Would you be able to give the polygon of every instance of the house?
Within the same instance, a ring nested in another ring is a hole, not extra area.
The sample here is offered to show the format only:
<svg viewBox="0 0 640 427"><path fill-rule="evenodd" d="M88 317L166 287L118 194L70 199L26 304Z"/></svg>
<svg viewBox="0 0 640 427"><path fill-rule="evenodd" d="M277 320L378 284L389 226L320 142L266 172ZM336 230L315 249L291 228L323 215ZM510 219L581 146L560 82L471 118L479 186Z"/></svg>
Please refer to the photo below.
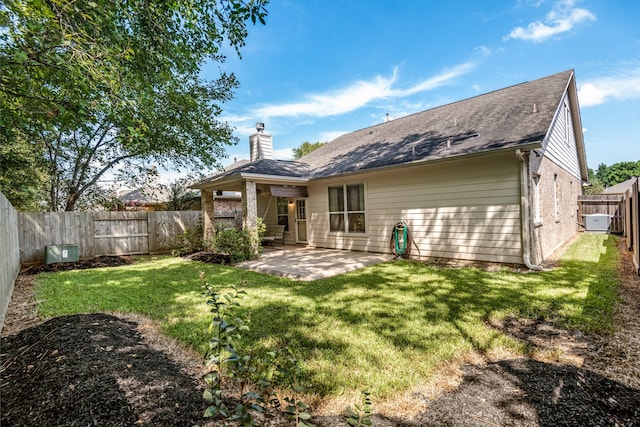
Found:
<svg viewBox="0 0 640 427"><path fill-rule="evenodd" d="M588 179L584 142L574 72L569 70L536 80L516 85L393 120L343 135L297 161L272 160L272 137L264 133L264 125L258 122L257 133L250 137L251 160L237 164L194 185L201 190L206 236L212 236L213 192L221 190L242 192L244 227L252 228L260 216L266 224L287 224L286 244L302 244L314 247L388 253L394 225L403 220L408 225L421 257L444 258L517 264L535 268L549 255L577 233L577 198Z"/></svg>

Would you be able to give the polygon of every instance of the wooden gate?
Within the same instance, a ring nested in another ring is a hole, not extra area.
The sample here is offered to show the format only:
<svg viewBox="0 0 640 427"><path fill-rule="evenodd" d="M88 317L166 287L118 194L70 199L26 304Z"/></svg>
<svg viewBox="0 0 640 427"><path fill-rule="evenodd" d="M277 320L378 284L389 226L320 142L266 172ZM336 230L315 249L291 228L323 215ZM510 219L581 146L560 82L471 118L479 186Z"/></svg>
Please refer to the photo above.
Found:
<svg viewBox="0 0 640 427"><path fill-rule="evenodd" d="M121 212L114 213L108 212L102 213L95 213L93 218L94 238L94 255L113 255L136 254L144 254L149 253L149 232L148 217L146 212L129 212L125 213Z"/></svg>
<svg viewBox="0 0 640 427"><path fill-rule="evenodd" d="M611 220L608 232L615 234L624 234L625 228L625 204L624 195L616 194L604 194L600 195L586 195L578 196L578 217L583 227L585 222L585 215L594 214L605 214L610 216Z"/></svg>

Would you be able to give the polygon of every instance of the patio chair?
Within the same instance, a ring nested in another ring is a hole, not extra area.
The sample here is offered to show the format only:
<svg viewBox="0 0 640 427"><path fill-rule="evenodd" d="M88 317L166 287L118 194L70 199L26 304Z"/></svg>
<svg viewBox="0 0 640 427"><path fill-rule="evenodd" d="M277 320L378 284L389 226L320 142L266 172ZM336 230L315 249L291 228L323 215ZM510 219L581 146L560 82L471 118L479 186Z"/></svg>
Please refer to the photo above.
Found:
<svg viewBox="0 0 640 427"><path fill-rule="evenodd" d="M285 243L284 238L285 225L269 225L263 237L262 238L262 242L263 246L268 244L275 248L275 242L280 242L284 247Z"/></svg>

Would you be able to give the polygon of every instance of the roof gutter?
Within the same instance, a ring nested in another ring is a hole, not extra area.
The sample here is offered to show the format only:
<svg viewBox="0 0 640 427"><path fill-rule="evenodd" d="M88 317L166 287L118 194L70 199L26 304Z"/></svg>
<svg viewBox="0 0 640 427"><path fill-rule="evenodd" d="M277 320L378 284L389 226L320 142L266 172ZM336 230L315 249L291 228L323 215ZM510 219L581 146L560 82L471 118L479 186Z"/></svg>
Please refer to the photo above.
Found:
<svg viewBox="0 0 640 427"><path fill-rule="evenodd" d="M530 254L531 244L531 236L529 212L529 198L528 175L529 168L527 163L528 159L528 151L525 155L521 149L516 149L515 153L517 158L520 160L520 167L521 177L520 181L521 185L521 225L523 245L523 261L526 267L535 271L543 271L542 267L531 262Z"/></svg>
<svg viewBox="0 0 640 427"><path fill-rule="evenodd" d="M306 183L310 180L306 177L296 177L277 175L260 174L252 173L241 172L240 175L242 178L256 180L264 181L283 182L287 182L299 184L302 183Z"/></svg>

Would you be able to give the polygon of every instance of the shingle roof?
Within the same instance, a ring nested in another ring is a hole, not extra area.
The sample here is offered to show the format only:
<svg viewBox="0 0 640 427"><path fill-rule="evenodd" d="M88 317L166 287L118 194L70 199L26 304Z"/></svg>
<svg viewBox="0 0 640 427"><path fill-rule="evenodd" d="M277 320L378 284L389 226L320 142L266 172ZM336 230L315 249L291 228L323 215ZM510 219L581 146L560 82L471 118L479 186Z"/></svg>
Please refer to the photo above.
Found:
<svg viewBox="0 0 640 427"><path fill-rule="evenodd" d="M299 160L309 164L312 178L343 174L363 170L494 150L504 148L515 148L524 143L541 141L547 133L573 72L566 71L548 77L520 84L397 119L344 135L312 152Z"/></svg>
<svg viewBox="0 0 640 427"><path fill-rule="evenodd" d="M619 193L624 194L628 190L632 190L634 184L638 178L632 176L632 178L617 184L610 187L605 188L602 192L602 194L617 194Z"/></svg>
<svg viewBox="0 0 640 427"><path fill-rule="evenodd" d="M569 70L550 76L487 93L359 130L339 137L296 161L262 160L240 164L195 185L195 188L231 175L247 173L306 178L320 178L379 168L510 148L516 149L524 144L542 141L551 127L552 121L573 75L573 71Z"/></svg>
<svg viewBox="0 0 640 427"><path fill-rule="evenodd" d="M263 175L282 176L298 178L309 177L309 166L305 163L293 161L266 159L260 159L252 162L245 160L235 163L228 167L225 171L212 175L192 186L192 188L200 188L210 182L216 181L229 176L240 174L252 174Z"/></svg>

